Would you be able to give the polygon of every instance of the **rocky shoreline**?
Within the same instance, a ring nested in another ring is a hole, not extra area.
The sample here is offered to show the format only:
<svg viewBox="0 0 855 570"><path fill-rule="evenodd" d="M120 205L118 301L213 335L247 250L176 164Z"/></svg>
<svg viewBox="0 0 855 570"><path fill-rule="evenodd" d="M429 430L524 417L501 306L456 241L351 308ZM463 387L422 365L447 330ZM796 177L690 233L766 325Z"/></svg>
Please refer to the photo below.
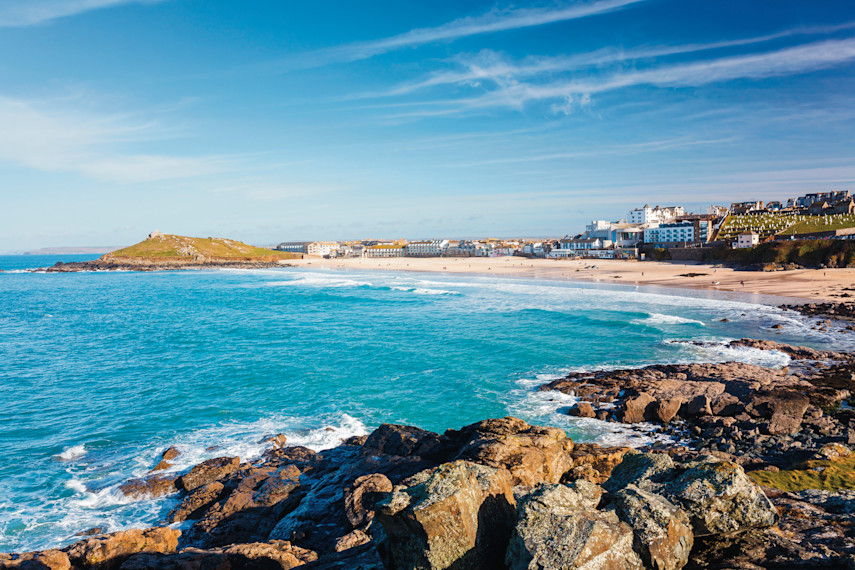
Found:
<svg viewBox="0 0 855 570"><path fill-rule="evenodd" d="M131 497L175 495L179 502L159 527L102 534L102 529L91 529L83 539L63 549L0 556L0 568L195 569L263 568L350 569L411 568L670 569L855 568L855 413L847 404L855 383L855 355L741 338L731 346L784 352L792 361L786 369L774 369L743 363L671 365L572 374L540 387L575 395L580 400L568 413L615 422L653 424L672 439L639 450L573 442L560 429L532 426L517 418L488 419L441 435L410 426L383 424L368 436L348 438L335 448L318 453L300 446L289 447L283 436L270 439L270 449L254 461L225 457L210 459L177 476L160 473L181 450L168 448L149 476L123 484L122 491Z"/></svg>

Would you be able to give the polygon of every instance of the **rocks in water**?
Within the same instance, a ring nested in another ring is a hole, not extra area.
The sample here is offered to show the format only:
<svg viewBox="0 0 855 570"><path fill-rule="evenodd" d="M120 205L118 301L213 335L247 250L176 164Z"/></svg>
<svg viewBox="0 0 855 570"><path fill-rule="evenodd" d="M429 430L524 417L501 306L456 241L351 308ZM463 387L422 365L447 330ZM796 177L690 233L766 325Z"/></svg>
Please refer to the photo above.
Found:
<svg viewBox="0 0 855 570"><path fill-rule="evenodd" d="M570 486L560 485L546 485L539 487L520 500L519 511L506 554L506 566L512 570L547 570L595 568L624 569L643 569L642 561L633 549L633 533L629 525L620 521L614 511L597 511L596 507L603 490L587 481L578 481Z"/></svg>
<svg viewBox="0 0 855 570"><path fill-rule="evenodd" d="M169 523L180 522L189 519L200 518L206 509L221 499L224 494L224 484L215 481L192 491L181 503L170 512L168 519Z"/></svg>
<svg viewBox="0 0 855 570"><path fill-rule="evenodd" d="M195 466L186 474L180 477L177 482L178 487L189 492L222 478L238 470L240 465L240 461L238 457L220 457L205 461Z"/></svg>
<svg viewBox="0 0 855 570"><path fill-rule="evenodd" d="M384 537L378 547L387 566L391 568L500 568L514 520L515 501L512 490L512 476L506 469L499 469L459 460L429 470L423 471L408 479L387 498L377 504L377 518L383 527Z"/></svg>
<svg viewBox="0 0 855 570"><path fill-rule="evenodd" d="M178 457L181 453L175 446L171 446L165 450L161 455L161 459L164 461L170 461Z"/></svg>
<svg viewBox="0 0 855 570"><path fill-rule="evenodd" d="M441 447L440 438L437 434L416 427L390 424L383 424L368 436L363 446L383 454L401 456L431 456Z"/></svg>
<svg viewBox="0 0 855 570"><path fill-rule="evenodd" d="M91 568L99 570L111 570L119 568L125 560L134 554L143 552L156 553L171 553L176 551L181 531L165 527L157 527L144 530L134 529L96 536L73 544L63 550L67 556L72 566L80 568Z"/></svg>
<svg viewBox="0 0 855 570"><path fill-rule="evenodd" d="M595 412L592 406L589 402L579 402L571 407L568 412L571 416L588 418L592 418L596 417Z"/></svg>
<svg viewBox="0 0 855 570"><path fill-rule="evenodd" d="M642 392L638 394L627 398L623 401L621 419L624 423L636 423L649 421L653 413L655 399L648 393Z"/></svg>
<svg viewBox="0 0 855 570"><path fill-rule="evenodd" d="M130 480L119 486L120 491L129 497L137 499L157 497L177 492L177 478L163 475L156 475L138 479Z"/></svg>
<svg viewBox="0 0 855 570"><path fill-rule="evenodd" d="M656 570L678 570L687 563L694 541L693 531L687 513L660 495L645 491L631 484L614 493L614 502L620 519L628 523L633 530L635 550L640 554L645 565Z"/></svg>

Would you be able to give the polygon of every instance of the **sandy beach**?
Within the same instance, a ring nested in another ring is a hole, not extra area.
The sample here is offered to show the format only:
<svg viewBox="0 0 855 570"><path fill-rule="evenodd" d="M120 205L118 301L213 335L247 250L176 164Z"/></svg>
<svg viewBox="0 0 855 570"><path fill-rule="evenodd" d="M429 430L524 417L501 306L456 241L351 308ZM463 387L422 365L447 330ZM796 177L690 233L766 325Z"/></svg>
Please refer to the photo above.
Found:
<svg viewBox="0 0 855 570"><path fill-rule="evenodd" d="M771 272L738 271L726 267L684 263L644 261L529 259L517 257L487 258L404 258L382 259L327 259L308 257L302 260L288 261L298 266L340 269L351 269L486 274L500 276L539 278L700 289L784 297L806 301L836 301L847 300L840 295L855 295L855 269L811 269Z"/></svg>

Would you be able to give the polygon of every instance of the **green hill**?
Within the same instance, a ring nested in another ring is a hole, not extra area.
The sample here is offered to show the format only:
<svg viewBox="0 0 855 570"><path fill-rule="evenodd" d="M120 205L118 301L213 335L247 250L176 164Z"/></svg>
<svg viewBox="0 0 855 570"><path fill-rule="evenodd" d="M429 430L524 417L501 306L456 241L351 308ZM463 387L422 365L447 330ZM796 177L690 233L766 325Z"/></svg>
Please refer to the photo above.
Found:
<svg viewBox="0 0 855 570"><path fill-rule="evenodd" d="M278 251L252 246L239 241L222 238L199 238L155 233L142 242L104 255L100 260L107 261L186 261L190 262L213 261L256 261L273 262L283 259L301 258L300 254Z"/></svg>

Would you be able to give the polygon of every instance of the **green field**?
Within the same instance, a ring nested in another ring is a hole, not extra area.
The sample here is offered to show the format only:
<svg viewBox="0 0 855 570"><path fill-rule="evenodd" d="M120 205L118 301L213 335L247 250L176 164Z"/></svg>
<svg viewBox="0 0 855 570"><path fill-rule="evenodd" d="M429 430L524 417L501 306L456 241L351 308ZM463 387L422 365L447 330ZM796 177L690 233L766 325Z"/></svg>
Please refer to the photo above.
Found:
<svg viewBox="0 0 855 570"><path fill-rule="evenodd" d="M103 258L146 259L154 260L161 259L194 259L200 256L209 259L262 260L293 259L301 255L287 252L283 252L252 246L238 241L221 238L198 238L173 235L161 235L143 241L137 244L106 254Z"/></svg>
<svg viewBox="0 0 855 570"><path fill-rule="evenodd" d="M795 235L807 233L829 231L851 228L855 227L855 215L843 214L837 214L826 216L814 216L808 217L809 219L801 221L781 232L780 235Z"/></svg>

